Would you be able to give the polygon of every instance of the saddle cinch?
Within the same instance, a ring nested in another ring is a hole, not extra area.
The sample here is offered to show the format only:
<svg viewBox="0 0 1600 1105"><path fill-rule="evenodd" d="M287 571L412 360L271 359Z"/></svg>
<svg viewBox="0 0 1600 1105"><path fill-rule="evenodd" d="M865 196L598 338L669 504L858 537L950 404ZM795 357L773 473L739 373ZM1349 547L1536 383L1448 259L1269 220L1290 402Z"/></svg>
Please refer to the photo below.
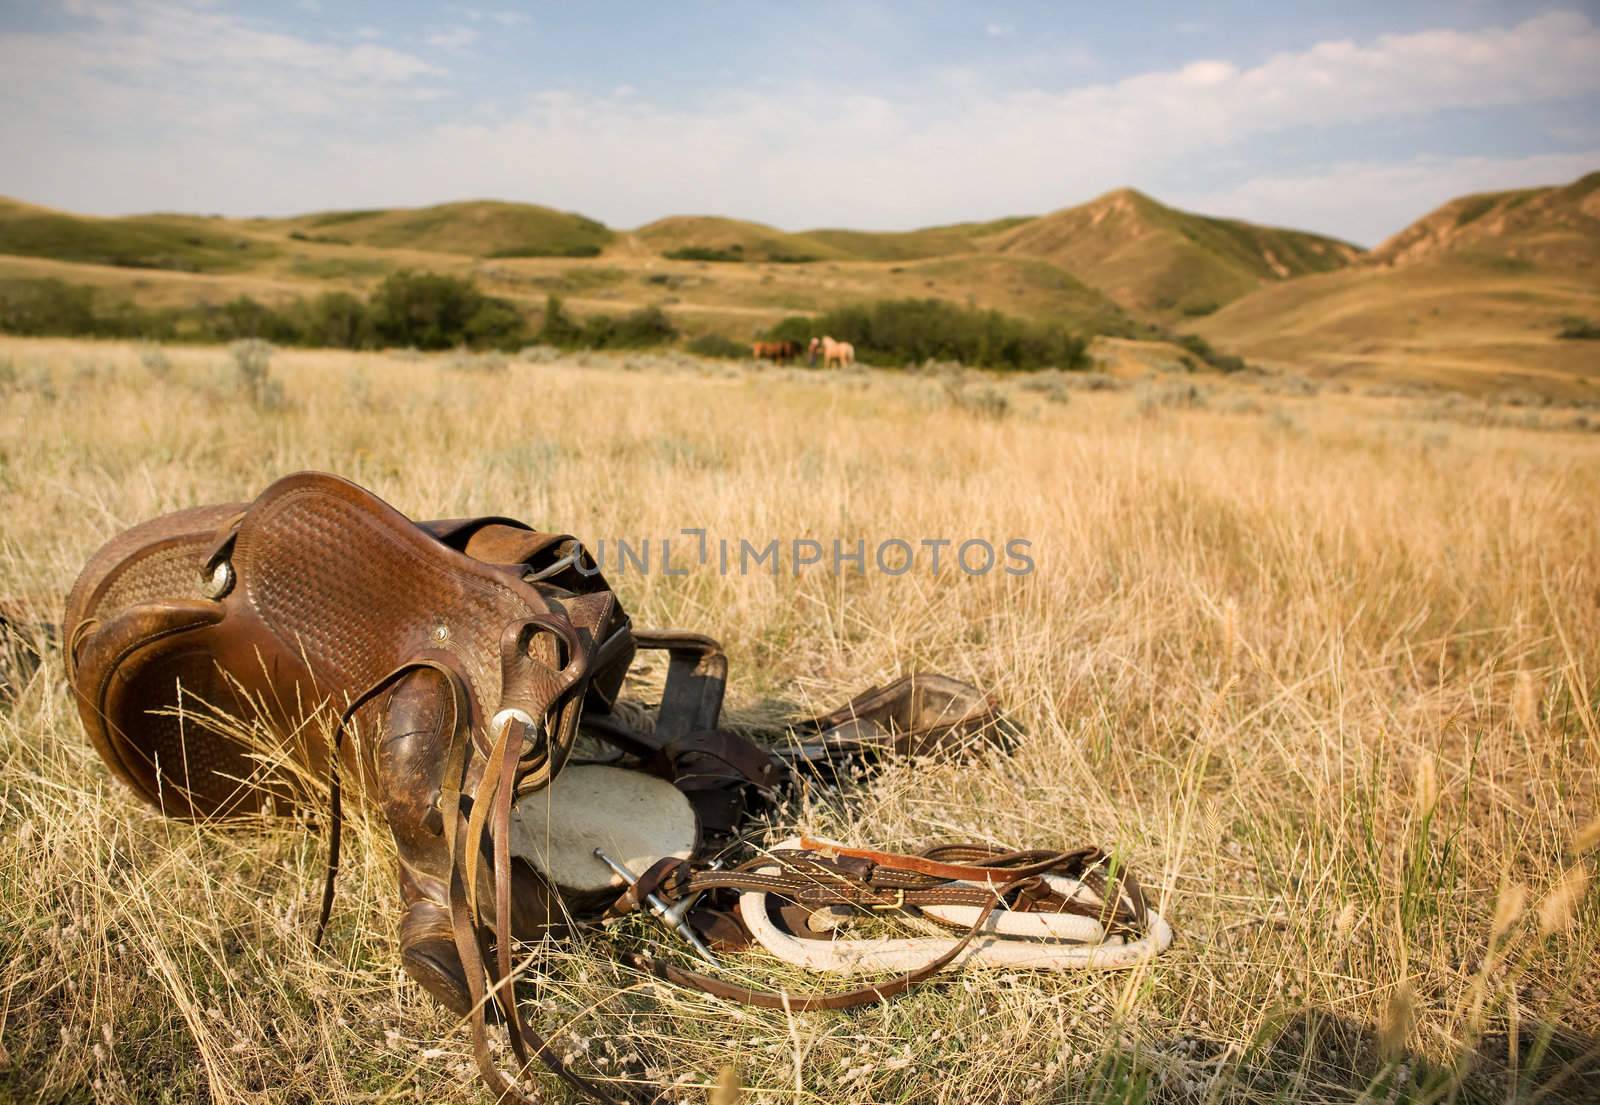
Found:
<svg viewBox="0 0 1600 1105"><path fill-rule="evenodd" d="M874 967L900 971L895 981L803 1001L747 989L652 959L637 962L660 977L751 1003L830 1008L881 999L980 949L972 941L1001 914L1047 911L1096 922L1129 963L1171 936L1125 871L1110 871L1098 849L1061 853L962 848L906 858L798 842L720 872L705 862L800 773L818 774L883 753L926 754L1008 740L1010 731L992 703L970 686L937 676L914 676L864 694L837 711L789 726L772 747L720 726L727 660L714 639L692 633L639 631L575 539L497 517L415 523L358 486L330 474L300 473L278 480L251 503L193 508L160 517L120 534L95 554L69 594L64 631L66 667L90 741L115 774L169 816L205 820L309 806L314 780L328 780L330 806L327 877L317 930L319 943L330 916L339 857L342 791L351 787L381 810L398 846L402 966L435 999L469 1020L483 1078L502 1099L522 1096L490 1056L487 1021L502 1020L522 1071L536 1058L582 1094L613 1101L615 1093L566 1068L509 997L517 946L638 907L655 910L714 962L711 950L757 941L790 961L847 974ZM831 964L817 960L829 926L804 921L847 907L907 902L907 887L932 919L965 931L919 961L854 955L844 941ZM668 670L658 709L618 699L639 650L664 650Z"/></svg>

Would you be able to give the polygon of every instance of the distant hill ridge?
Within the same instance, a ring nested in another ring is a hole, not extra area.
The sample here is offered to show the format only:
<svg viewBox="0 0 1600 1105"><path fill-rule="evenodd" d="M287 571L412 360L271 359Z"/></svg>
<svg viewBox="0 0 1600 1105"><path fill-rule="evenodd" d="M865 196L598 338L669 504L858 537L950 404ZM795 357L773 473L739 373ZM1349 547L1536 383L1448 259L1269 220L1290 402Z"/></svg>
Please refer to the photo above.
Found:
<svg viewBox="0 0 1600 1105"><path fill-rule="evenodd" d="M272 243L239 233L227 222L191 216L158 214L110 218L76 215L0 197L0 253L76 263L200 272L224 272L245 269L275 253Z"/></svg>
<svg viewBox="0 0 1600 1105"><path fill-rule="evenodd" d="M282 218L225 218L161 213L112 218L85 216L0 198L0 291L44 278L93 288L101 300L164 307L222 303L242 295L280 304L332 288L362 292L403 267L470 277L531 314L556 293L578 314L661 306L688 335L714 332L746 341L788 316L887 298L931 298L1052 321L1103 335L1192 330L1222 349L1286 371L1452 381L1472 387L1600 388L1600 343L1574 339L1600 323L1600 171L1562 185L1462 196L1425 215L1369 252L1327 236L1186 212L1127 187L1051 213L898 231L823 228L795 231L723 216L670 216L629 231L581 215L532 204L477 200L414 208L324 211Z"/></svg>
<svg viewBox="0 0 1600 1105"><path fill-rule="evenodd" d="M1169 207L1132 188L1112 191L1089 202L1024 222L994 241L993 248L1047 258L1096 287L1130 311L1161 316L1205 315L1267 283L1341 268L1359 259L1364 251L1349 243L1306 232L1259 226L1241 221L1197 215Z"/></svg>
<svg viewBox="0 0 1600 1105"><path fill-rule="evenodd" d="M284 228L309 238L386 248L399 248L487 257L552 256L594 256L614 239L614 232L598 221L582 215L531 204L485 200L474 200L415 208L333 211L275 220L251 220L256 226Z"/></svg>
<svg viewBox="0 0 1600 1105"><path fill-rule="evenodd" d="M634 232L638 238L662 252L693 249L734 254L751 261L836 260L879 261L914 261L981 251L994 235L1032 220L1032 216L1015 216L990 221L955 224L902 231L882 231L828 228L787 232L762 223L719 216L670 216L645 225Z"/></svg>
<svg viewBox="0 0 1600 1105"><path fill-rule="evenodd" d="M1468 195L1453 199L1383 242L1371 252L1369 262L1389 267L1408 265L1454 253L1484 251L1545 266L1590 267L1600 260L1600 170L1567 185Z"/></svg>
<svg viewBox="0 0 1600 1105"><path fill-rule="evenodd" d="M101 220L0 200L0 253L56 260L204 272L239 271L295 242L492 259L652 253L686 260L807 263L816 262L916 262L997 252L1046 260L1133 312L1164 320L1205 314L1271 281L1337 268L1360 256L1357 246L1312 234L1196 215L1166 206L1136 191L1122 188L1088 203L1041 216L1022 216L901 231L824 228L795 232L724 216L670 216L625 233L583 215L532 204L478 199L423 207L325 211L281 218L222 219L165 214Z"/></svg>
<svg viewBox="0 0 1600 1105"><path fill-rule="evenodd" d="M1352 374L1483 390L1526 390L1591 398L1600 382L1600 343L1562 337L1600 322L1600 171L1565 185L1461 196L1425 215L1346 268L1266 286L1198 322L1196 328L1208 340L1262 362L1323 374Z"/></svg>

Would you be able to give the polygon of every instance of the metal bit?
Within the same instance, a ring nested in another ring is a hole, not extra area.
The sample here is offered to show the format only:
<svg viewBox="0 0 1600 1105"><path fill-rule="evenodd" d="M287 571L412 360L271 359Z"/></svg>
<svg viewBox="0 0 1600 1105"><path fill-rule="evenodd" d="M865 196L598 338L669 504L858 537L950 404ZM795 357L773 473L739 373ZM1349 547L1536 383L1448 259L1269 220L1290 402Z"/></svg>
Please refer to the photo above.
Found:
<svg viewBox="0 0 1600 1105"><path fill-rule="evenodd" d="M696 901L695 897L685 898L669 908L657 894L651 893L645 896L645 904L666 926L679 934L713 967L720 968L720 964L702 939L687 922L686 916ZM639 879L624 864L610 856L600 846L593 849L593 855L627 883L631 888Z"/></svg>

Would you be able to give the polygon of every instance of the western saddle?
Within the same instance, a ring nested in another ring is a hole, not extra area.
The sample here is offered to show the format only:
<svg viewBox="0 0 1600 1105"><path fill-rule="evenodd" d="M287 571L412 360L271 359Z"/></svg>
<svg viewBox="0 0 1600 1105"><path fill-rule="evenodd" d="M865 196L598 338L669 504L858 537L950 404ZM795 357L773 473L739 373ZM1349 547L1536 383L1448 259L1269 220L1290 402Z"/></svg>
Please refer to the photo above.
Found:
<svg viewBox="0 0 1600 1105"><path fill-rule="evenodd" d="M1129 963L1145 960L1171 938L1130 875L1098 849L1014 851L961 844L906 857L805 840L759 850L740 834L788 785L884 754L949 755L1012 742L1016 732L975 688L938 676L912 676L758 741L721 724L727 661L716 640L693 633L638 630L577 540L500 516L415 523L350 481L309 471L278 479L252 502L199 507L161 516L118 535L92 557L68 597L62 651L83 723L100 757L136 793L169 816L208 821L278 810L326 810L329 855L316 938L325 935L338 871L342 796L353 791L380 809L396 841L401 909L398 946L405 971L439 1002L470 1020L479 1070L501 1099L525 1099L518 1082L536 1057L578 1092L603 1100L641 1097L638 1087L580 1075L562 1063L512 1000L519 947L638 908L656 912L706 960L757 939L777 954L849 975L867 961L830 942L838 916L851 910L918 909L953 932L928 952L871 961L894 977L847 991L807 997L750 989L668 961L633 957L642 970L728 999L791 1009L838 1008L884 999L1006 935L1000 925L1071 917L1097 935ZM667 677L655 709L619 697L640 650L666 652ZM494 1062L486 1036L490 1020L503 1021L519 1070L509 1075Z"/></svg>

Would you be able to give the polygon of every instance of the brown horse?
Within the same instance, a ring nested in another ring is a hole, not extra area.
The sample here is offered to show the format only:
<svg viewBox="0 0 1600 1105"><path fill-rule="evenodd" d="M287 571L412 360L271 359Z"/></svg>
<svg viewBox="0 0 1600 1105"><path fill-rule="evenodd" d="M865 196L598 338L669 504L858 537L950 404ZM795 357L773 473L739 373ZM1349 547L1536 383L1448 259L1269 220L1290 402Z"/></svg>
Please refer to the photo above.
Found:
<svg viewBox="0 0 1600 1105"><path fill-rule="evenodd" d="M768 342L760 341L752 343L752 356L758 360L770 360L777 364L783 364L799 355L800 348L797 342L785 340Z"/></svg>
<svg viewBox="0 0 1600 1105"><path fill-rule="evenodd" d="M846 341L837 341L830 336L813 337L808 348L810 364L815 365L818 352L822 352L825 368L844 367L855 364L855 352L853 344Z"/></svg>

